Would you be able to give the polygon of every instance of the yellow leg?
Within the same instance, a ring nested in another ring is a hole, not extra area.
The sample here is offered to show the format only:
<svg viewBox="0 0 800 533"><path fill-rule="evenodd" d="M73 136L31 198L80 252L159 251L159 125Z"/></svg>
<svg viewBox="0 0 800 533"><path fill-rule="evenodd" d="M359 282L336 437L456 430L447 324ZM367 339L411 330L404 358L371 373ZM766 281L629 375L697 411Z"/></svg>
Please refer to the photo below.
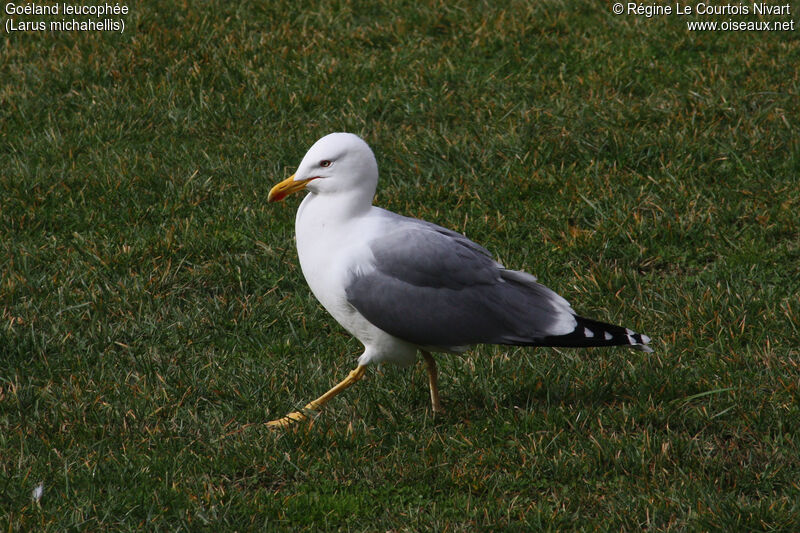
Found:
<svg viewBox="0 0 800 533"><path fill-rule="evenodd" d="M443 413L444 409L441 404L439 399L438 382L438 373L435 361L431 354L425 351L421 351L429 378L429 385L432 408L434 413Z"/></svg>
<svg viewBox="0 0 800 533"><path fill-rule="evenodd" d="M290 413L282 418L268 422L267 426L273 428L284 428L295 422L308 419L307 411L316 411L320 409L335 396L361 379L366 371L366 365L359 365L355 370L351 371L347 377L324 394L306 405L303 410Z"/></svg>

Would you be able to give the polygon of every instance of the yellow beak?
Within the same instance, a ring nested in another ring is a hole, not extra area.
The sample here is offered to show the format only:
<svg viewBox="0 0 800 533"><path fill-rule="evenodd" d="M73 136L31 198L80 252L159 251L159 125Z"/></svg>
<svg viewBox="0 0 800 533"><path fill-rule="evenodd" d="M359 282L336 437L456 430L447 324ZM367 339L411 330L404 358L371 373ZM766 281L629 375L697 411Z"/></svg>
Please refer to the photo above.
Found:
<svg viewBox="0 0 800 533"><path fill-rule="evenodd" d="M275 185L270 191L268 195L268 202L274 202L283 200L286 196L304 189L308 183L314 178L298 181L294 180L295 175L292 175L283 181Z"/></svg>

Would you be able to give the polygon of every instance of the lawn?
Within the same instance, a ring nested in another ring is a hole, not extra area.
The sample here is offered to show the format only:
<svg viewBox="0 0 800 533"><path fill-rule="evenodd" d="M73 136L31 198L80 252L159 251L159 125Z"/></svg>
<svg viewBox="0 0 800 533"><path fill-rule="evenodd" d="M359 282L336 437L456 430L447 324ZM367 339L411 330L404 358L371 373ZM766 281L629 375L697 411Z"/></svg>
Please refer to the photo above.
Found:
<svg viewBox="0 0 800 533"><path fill-rule="evenodd" d="M266 530L313 531L748 530L795 531L800 520L800 96L800 32L687 31L686 20L718 20L710 17L614 15L609 2L409 2L405 1L209 2L129 2L124 32L0 32L0 529L7 531L191 531ZM358 132L373 147L381 168L377 204L463 232L492 251L506 265L534 273L582 314L627 326L653 337L652 355L624 349L530 349L482 346L463 356L438 356L444 415L431 415L424 369L383 367L330 403L313 424L275 432L263 425L316 397L354 368L361 348L314 300L300 272L293 240L296 197L267 205L269 187L291 174L312 142L330 131ZM0 20L48 21L57 17L1 13ZM739 16L736 20L791 20L787 17Z"/></svg>

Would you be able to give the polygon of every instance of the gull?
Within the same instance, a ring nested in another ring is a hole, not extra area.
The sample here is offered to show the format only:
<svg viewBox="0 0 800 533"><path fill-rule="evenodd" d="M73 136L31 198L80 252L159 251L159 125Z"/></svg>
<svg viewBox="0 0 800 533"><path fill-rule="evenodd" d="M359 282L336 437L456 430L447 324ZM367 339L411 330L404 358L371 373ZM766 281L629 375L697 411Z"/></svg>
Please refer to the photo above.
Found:
<svg viewBox="0 0 800 533"><path fill-rule="evenodd" d="M409 367L421 353L427 371L432 411L442 412L437 383L437 366L431 353L459 353L479 344L565 347L626 346L651 353L650 338L629 329L578 316L565 299L538 282L532 274L503 267L487 250L461 234L426 221L406 217L372 205L379 177L375 155L365 141L352 133L332 133L319 139L308 151L294 174L271 188L267 201L278 202L294 192L308 191L297 211L295 228L297 250L302 272L313 294L334 319L365 346L355 369L342 381L302 409L267 423L271 427L284 427L306 418L363 377L368 365L387 362Z"/></svg>

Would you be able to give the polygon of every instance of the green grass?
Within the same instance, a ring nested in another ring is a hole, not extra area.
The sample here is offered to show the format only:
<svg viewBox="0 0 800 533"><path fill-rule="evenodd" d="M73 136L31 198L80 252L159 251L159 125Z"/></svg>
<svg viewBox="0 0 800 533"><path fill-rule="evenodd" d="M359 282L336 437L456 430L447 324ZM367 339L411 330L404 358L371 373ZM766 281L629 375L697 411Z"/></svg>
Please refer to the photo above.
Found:
<svg viewBox="0 0 800 533"><path fill-rule="evenodd" d="M0 43L0 530L189 530L518 531L541 530L795 530L800 520L800 342L800 114L798 33L689 33L682 18L614 16L606 2L384 2L250 2L130 3L125 33L3 33ZM477 348L466 357L439 356L445 416L430 416L424 370L380 369L330 404L313 426L275 434L262 425L319 395L353 368L360 348L314 301L298 268L293 239L294 198L279 206L264 203L269 187L289 175L316 138L339 129L361 134L374 147L381 170L379 205L465 232L508 265L535 273L583 313L652 335L656 351ZM45 492L37 504L30 495L41 481Z"/></svg>

